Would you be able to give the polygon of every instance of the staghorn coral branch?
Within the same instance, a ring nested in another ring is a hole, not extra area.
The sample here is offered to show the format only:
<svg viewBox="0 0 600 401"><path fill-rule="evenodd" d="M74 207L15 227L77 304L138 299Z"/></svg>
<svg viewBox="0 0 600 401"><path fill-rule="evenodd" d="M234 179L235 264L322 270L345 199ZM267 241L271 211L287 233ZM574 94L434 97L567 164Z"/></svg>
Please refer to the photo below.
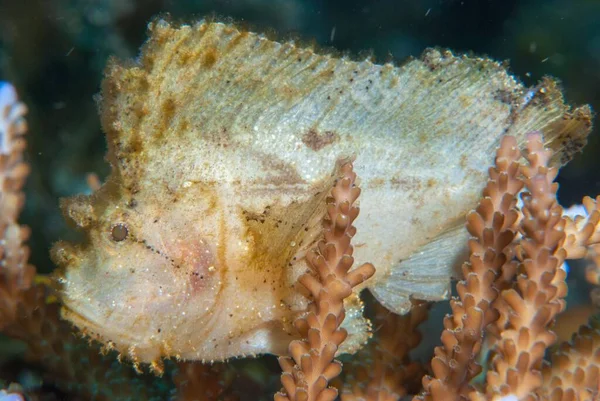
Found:
<svg viewBox="0 0 600 401"><path fill-rule="evenodd" d="M521 232L523 236L517 254L520 261L519 273L515 286L502 292L502 297L508 307L500 310L507 327L498 327L501 331L501 338L495 349L496 355L493 360L493 370L487 373L487 399L498 399L509 396L517 400L531 400L536 399L535 391L542 385L541 369L545 350L556 341L556 336L548 327L553 321L556 315L564 309L565 303L562 298L566 295L565 272L560 267L567 255L562 247L565 237L564 230L565 222L562 216L562 209L556 201L557 184L552 183L558 171L547 166L552 153L544 149L540 133L529 134L527 145L529 166L523 166L522 170L528 192L523 195L524 204L522 211ZM482 399L483 395L473 393L473 399Z"/></svg>
<svg viewBox="0 0 600 401"><path fill-rule="evenodd" d="M543 385L539 392L544 399L552 401L596 401L600 395L600 318L596 317L591 320L590 325L582 326L569 343L562 344L557 351L552 354L551 365L544 366L543 373Z"/></svg>
<svg viewBox="0 0 600 401"><path fill-rule="evenodd" d="M29 248L23 244L29 236L29 229L19 225L17 220L24 203L24 196L22 189L29 171L29 167L23 160L23 152L27 144L23 138L27 128L24 116L27 111L26 106L18 100L16 92L13 86L5 82L0 81L0 329L15 320L18 309L19 300L23 292L30 288L36 271L34 267L28 264Z"/></svg>
<svg viewBox="0 0 600 401"><path fill-rule="evenodd" d="M281 376L283 390L275 395L275 401L333 401L337 396L337 390L327 386L329 382L341 373L341 363L333 359L336 352L348 334L340 326L345 316L343 300L352 294L352 288L366 280L374 274L375 270L371 264L365 264L350 272L353 262L351 240L356 231L352 224L360 209L353 205L361 192L355 185L356 176L351 164L347 163L341 167L342 176L336 183L332 191L332 198L328 200L327 216L324 222L324 240L320 241L316 249L306 255L314 274L306 273L298 279L309 291L315 300L308 306L306 315L296 320L295 324L303 340L292 341L289 347L291 358L283 357L279 359L283 372Z"/></svg>
<svg viewBox="0 0 600 401"><path fill-rule="evenodd" d="M502 271L515 271L511 261L514 253L512 245L516 235L516 223L518 218L515 196L523 187L522 181L518 178L520 153L514 137L504 137L497 153L495 167L489 169L489 179L483 192L483 196L477 209L467 215L467 228L472 237L469 241L470 258L462 267L464 280L457 284L458 298L450 301L453 314L444 319L444 331L442 335L442 346L436 347L432 363L433 377L427 375L422 379L425 392L413 400L450 400L467 399L472 388L468 383L482 370L475 359L481 348L485 327L497 319L498 313L490 306L496 301L498 294L494 282L502 278Z"/></svg>
<svg viewBox="0 0 600 401"><path fill-rule="evenodd" d="M586 280L590 283L596 286L600 286L600 195L595 199L588 197L583 197L582 205L578 205L568 209L565 212L566 223L565 228L566 237L564 246L568 259L585 258L590 262L586 268L585 273ZM600 305L600 288L596 287L591 293L592 303L597 306Z"/></svg>
<svg viewBox="0 0 600 401"><path fill-rule="evenodd" d="M12 390L10 388L6 390L0 389L0 401L25 401L25 400L21 394L17 392Z"/></svg>
<svg viewBox="0 0 600 401"><path fill-rule="evenodd" d="M569 216L565 211L566 222L565 227L566 238L563 246L567 254L567 259L577 259L586 257L591 251L600 251L600 195L595 199L588 197L584 197L582 203L582 208L584 212L584 217L576 212L573 217Z"/></svg>
<svg viewBox="0 0 600 401"><path fill-rule="evenodd" d="M427 317L430 304L423 301L412 301L413 305L409 313L405 315L397 315L387 310L380 304L376 304L374 323L376 328L375 341L371 341L368 346L359 352L350 366L350 376L351 380L347 381L341 395L341 401L396 401L408 394L414 394L418 389L417 385L424 372L423 365L409 359L409 352L421 342L421 334L417 328Z"/></svg>

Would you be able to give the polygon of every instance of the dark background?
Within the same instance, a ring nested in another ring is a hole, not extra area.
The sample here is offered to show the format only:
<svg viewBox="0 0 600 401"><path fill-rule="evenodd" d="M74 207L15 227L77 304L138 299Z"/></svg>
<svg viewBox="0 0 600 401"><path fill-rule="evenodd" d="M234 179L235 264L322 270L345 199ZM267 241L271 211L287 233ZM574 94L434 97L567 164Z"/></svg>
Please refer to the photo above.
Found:
<svg viewBox="0 0 600 401"><path fill-rule="evenodd" d="M208 16L235 21L254 30L272 33L283 39L292 38L359 57L371 55L381 62L392 60L400 62L410 56L418 56L427 47L438 46L510 62L511 71L530 86L546 74L562 79L566 100L572 104L590 103L595 110L600 109L600 0L420 0L372 1L260 0L0 0L0 78L14 82L30 109L28 118L30 126L28 159L33 167L27 187L27 206L21 221L33 228L31 261L42 271L50 271L52 267L47 250L52 242L72 235L66 228L58 210L58 198L87 190L86 173L95 172L102 178L109 172L103 159L105 143L93 97L98 91L107 57L134 58L146 37L146 24L156 15L169 13L173 19L188 22ZM595 197L600 191L600 159L597 155L600 142L596 128L584 153L562 170L559 178L561 202L566 206L579 201L585 193Z"/></svg>

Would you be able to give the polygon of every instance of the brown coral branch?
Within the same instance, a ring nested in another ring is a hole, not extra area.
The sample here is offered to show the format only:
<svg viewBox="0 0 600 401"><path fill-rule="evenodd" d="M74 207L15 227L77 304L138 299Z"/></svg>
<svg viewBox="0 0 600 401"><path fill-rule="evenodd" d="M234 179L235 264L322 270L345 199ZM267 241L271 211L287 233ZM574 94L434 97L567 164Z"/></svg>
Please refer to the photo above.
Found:
<svg viewBox="0 0 600 401"><path fill-rule="evenodd" d="M9 388L5 389L0 389L0 401L26 401L21 393L19 386L10 385Z"/></svg>
<svg viewBox="0 0 600 401"><path fill-rule="evenodd" d="M0 254L0 329L13 321L16 317L21 296L31 285L35 274L35 268L28 263L29 248L23 244L29 236L29 229L18 224L17 220L24 203L24 196L22 189L29 171L29 167L23 160L23 153L26 147L26 143L23 137L26 132L27 127L24 117L27 111L26 106L18 100L15 89L9 84L0 82Z"/></svg>
<svg viewBox="0 0 600 401"><path fill-rule="evenodd" d="M582 203L586 216L578 215L572 218L566 215L565 231L566 235L564 246L568 259L577 259L586 257L592 249L600 250L600 195L595 199L588 197L584 197Z"/></svg>
<svg viewBox="0 0 600 401"><path fill-rule="evenodd" d="M520 261L519 272L515 288L503 291L502 296L509 308L499 311L506 315L507 327L501 334L501 339L495 348L496 355L493 360L493 369L487 375L487 399L497 399L508 396L521 400L535 399L535 392L542 384L541 369L545 350L556 341L556 336L549 328L555 317L566 305L562 298L566 295L565 272L560 268L567 254L562 247L565 238L564 229L565 222L562 216L562 209L556 201L557 184L552 183L558 171L547 166L552 153L544 149L540 134L530 134L527 142L529 166L522 167L528 193L523 195L523 200L521 232L523 236L517 253Z"/></svg>
<svg viewBox="0 0 600 401"><path fill-rule="evenodd" d="M596 317L592 319L589 325L582 326L569 343L563 343L557 351L552 354L551 364L543 367L543 386L540 390L540 394L547 400L554 401L590 401L597 400L600 395L600 318Z"/></svg>
<svg viewBox="0 0 600 401"><path fill-rule="evenodd" d="M436 347L432 363L433 377L427 375L423 379L424 394L414 400L449 400L466 399L472 389L468 383L482 370L475 359L481 348L485 327L497 319L497 312L491 307L498 295L494 282L502 278L502 271L510 271L515 269L511 266L513 251L512 243L516 235L516 224L518 216L515 197L524 185L518 176L520 154L514 137L504 137L497 153L495 167L489 169L489 179L483 193L479 206L467 216L467 228L472 237L469 241L470 260L462 266L464 280L456 285L459 297L451 300L452 314L444 319L444 331L442 335L442 346Z"/></svg>
<svg viewBox="0 0 600 401"><path fill-rule="evenodd" d="M375 337L366 348L360 351L351 365L351 373L341 396L342 401L395 401L408 394L415 394L420 386L419 382L424 373L423 365L409 359L409 352L421 342L421 334L416 328L427 319L430 304L423 301L414 301L410 312L405 315L398 315L389 311L379 303L375 307L375 315L374 322L376 329Z"/></svg>
<svg viewBox="0 0 600 401"><path fill-rule="evenodd" d="M351 240L357 230L352 224L360 211L354 204L360 193L359 188L355 186L356 175L353 171L352 165L348 163L341 167L342 177L337 181L332 191L332 198L328 201L327 214L324 223L324 240L320 241L316 249L307 255L307 259L313 270L312 274L304 274L299 280L310 292L314 300L308 307L307 314L294 322L303 340L292 341L289 347L291 358L283 357L279 359L283 372L281 379L283 390L274 396L277 401L291 400L302 401L330 401L337 397L337 390L328 386L329 381L338 376L341 371L341 364L333 358L348 334L340 326L345 316L343 300L351 294L353 287L363 282L373 275L376 269L369 263L350 271L353 261Z"/></svg>
<svg viewBox="0 0 600 401"><path fill-rule="evenodd" d="M600 307L600 274L600 195L595 199L588 197L584 197L582 202L583 216L576 213L581 212L581 207L575 207L577 210L573 213L570 209L565 211L565 214L575 214L573 217L567 215L565 228L566 238L564 247L567 253L567 259L584 258L589 261L588 265L585 270L585 276L587 281L596 286L591 292L591 296L592 302L596 307Z"/></svg>

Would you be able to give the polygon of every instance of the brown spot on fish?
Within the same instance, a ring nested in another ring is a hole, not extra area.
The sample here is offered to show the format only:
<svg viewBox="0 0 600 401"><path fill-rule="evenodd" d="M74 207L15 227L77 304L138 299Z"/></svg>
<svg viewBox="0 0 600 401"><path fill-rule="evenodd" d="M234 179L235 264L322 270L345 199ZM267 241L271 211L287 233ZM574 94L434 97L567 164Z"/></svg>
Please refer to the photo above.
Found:
<svg viewBox="0 0 600 401"><path fill-rule="evenodd" d="M420 179L412 177L393 177L390 181L392 188L396 189L400 189L404 191L416 191L420 190L422 186L422 182Z"/></svg>
<svg viewBox="0 0 600 401"><path fill-rule="evenodd" d="M371 181L369 184L369 188L380 188L384 186L386 182L383 178L376 178L372 180Z"/></svg>
<svg viewBox="0 0 600 401"><path fill-rule="evenodd" d="M204 138L212 143L218 147L223 148L228 148L231 144L231 135L226 127L222 127L217 131L212 131L205 134Z"/></svg>
<svg viewBox="0 0 600 401"><path fill-rule="evenodd" d="M185 132L189 131L190 127L189 121L187 120L185 120L180 122L178 130L180 132Z"/></svg>
<svg viewBox="0 0 600 401"><path fill-rule="evenodd" d="M218 50L213 47L209 47L203 54L201 60L203 66L207 68L211 68L217 61L218 57Z"/></svg>
<svg viewBox="0 0 600 401"><path fill-rule="evenodd" d="M163 129L166 129L170 124L176 112L176 104L174 100L169 98L164 101L162 105Z"/></svg>
<svg viewBox="0 0 600 401"><path fill-rule="evenodd" d="M271 156L265 155L261 160L261 164L265 167L265 171L269 172L268 183L274 185L293 185L306 182L290 164Z"/></svg>
<svg viewBox="0 0 600 401"><path fill-rule="evenodd" d="M302 138L302 142L309 148L315 151L318 151L329 145L330 145L340 140L340 135L332 131L325 131L324 133L320 133L314 129L310 129Z"/></svg>

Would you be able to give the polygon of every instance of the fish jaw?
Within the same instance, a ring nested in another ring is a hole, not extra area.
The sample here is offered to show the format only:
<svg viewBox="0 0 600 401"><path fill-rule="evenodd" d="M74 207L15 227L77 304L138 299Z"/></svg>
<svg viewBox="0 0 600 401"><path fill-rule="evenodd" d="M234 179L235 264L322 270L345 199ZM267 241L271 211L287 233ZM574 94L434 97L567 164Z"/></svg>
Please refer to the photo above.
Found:
<svg viewBox="0 0 600 401"><path fill-rule="evenodd" d="M202 328L197 335L206 335L211 329L209 318L214 306L209 300L215 299L220 290L220 281L207 276L201 279L197 276L202 269L197 265L182 265L179 269L193 272L186 274L177 270L160 255L144 250L131 254L125 253L107 257L88 250L85 254L79 256L71 254L68 259L77 263L63 269L61 281L62 286L63 317L71 321L85 334L127 355L137 362L152 362L163 356L177 355L181 353L180 344L175 339L189 330L181 326L190 326L187 316L196 317L196 326ZM67 253L68 248L57 243L53 253Z"/></svg>

